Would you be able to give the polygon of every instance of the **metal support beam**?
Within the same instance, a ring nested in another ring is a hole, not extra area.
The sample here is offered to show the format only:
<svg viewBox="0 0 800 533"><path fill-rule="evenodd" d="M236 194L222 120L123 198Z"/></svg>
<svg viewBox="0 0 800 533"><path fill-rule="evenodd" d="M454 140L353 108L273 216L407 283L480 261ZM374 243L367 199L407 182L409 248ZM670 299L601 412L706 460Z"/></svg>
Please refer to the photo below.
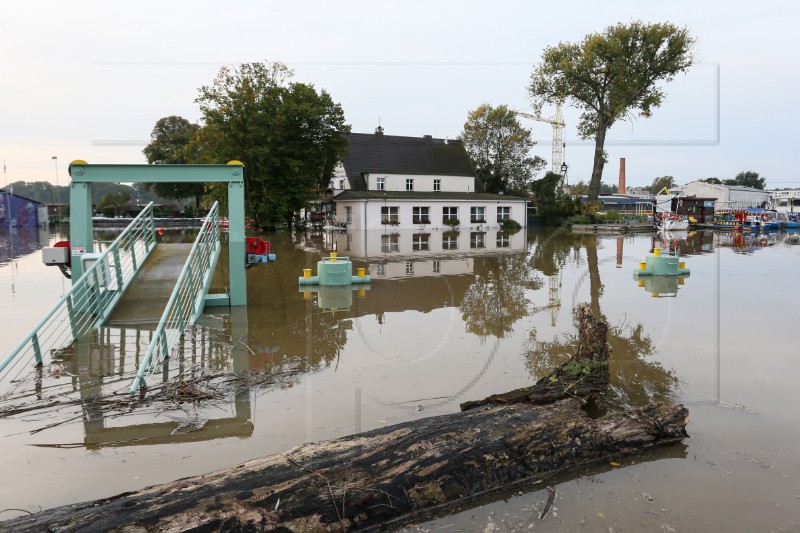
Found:
<svg viewBox="0 0 800 533"><path fill-rule="evenodd" d="M93 252L91 184L112 182L129 183L135 182L154 183L228 183L228 192L230 297L229 302L231 306L247 305L247 293L245 269L245 251L244 165L236 160L224 165L130 165L90 164L79 160L71 162L69 169L71 178L70 239L74 255L82 250L86 253ZM77 260L72 263L73 282L83 274L82 264Z"/></svg>
<svg viewBox="0 0 800 533"><path fill-rule="evenodd" d="M86 182L74 181L70 185L70 254L72 261L71 271L73 283L83 275L84 271L83 266L80 261L80 255L93 252L92 198L91 191L91 184Z"/></svg>

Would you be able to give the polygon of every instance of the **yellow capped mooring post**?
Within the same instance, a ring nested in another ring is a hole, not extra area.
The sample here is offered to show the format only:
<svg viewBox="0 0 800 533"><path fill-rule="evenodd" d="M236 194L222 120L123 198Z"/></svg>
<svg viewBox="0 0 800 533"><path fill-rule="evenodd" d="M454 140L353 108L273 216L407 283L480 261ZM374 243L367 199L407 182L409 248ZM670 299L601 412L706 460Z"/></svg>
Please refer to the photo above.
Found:
<svg viewBox="0 0 800 533"><path fill-rule="evenodd" d="M358 268L357 269L357 274L359 278L361 278L365 277L365 274L366 270L364 267L360 267Z"/></svg>
<svg viewBox="0 0 800 533"><path fill-rule="evenodd" d="M653 250L653 254L655 257L659 257L661 252L660 248L654 248Z"/></svg>
<svg viewBox="0 0 800 533"><path fill-rule="evenodd" d="M336 252L331 252L330 255L330 261L332 262L336 262L337 254Z"/></svg>
<svg viewBox="0 0 800 533"><path fill-rule="evenodd" d="M312 269L303 269L303 277L306 278L310 278L311 276Z"/></svg>

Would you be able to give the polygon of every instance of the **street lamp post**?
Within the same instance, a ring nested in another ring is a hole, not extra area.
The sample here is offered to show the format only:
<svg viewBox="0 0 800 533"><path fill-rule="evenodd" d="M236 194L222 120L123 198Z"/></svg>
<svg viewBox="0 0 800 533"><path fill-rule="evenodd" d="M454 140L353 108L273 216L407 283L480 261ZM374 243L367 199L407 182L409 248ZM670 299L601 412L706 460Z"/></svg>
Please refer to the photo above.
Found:
<svg viewBox="0 0 800 533"><path fill-rule="evenodd" d="M560 168L562 177L562 188L566 187L568 184L567 178L567 174L568 166L566 162L563 162Z"/></svg>
<svg viewBox="0 0 800 533"><path fill-rule="evenodd" d="M56 182L56 186L58 189L59 185L58 170L58 157L56 156L52 156L51 159L54 160L55 170ZM56 212L59 224L61 222L61 218L60 207L57 203L54 207L56 208ZM55 203L53 199L54 205Z"/></svg>

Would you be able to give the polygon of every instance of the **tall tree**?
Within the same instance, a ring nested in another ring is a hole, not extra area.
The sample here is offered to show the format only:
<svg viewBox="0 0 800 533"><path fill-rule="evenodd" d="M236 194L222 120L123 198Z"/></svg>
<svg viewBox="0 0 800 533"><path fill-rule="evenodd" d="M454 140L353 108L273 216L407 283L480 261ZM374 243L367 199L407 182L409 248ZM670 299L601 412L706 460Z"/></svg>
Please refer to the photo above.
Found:
<svg viewBox="0 0 800 533"><path fill-rule="evenodd" d="M662 192L662 188L668 190L676 186L676 182L674 177L668 175L654 178L648 190L653 194L658 194Z"/></svg>
<svg viewBox="0 0 800 533"><path fill-rule="evenodd" d="M599 194L603 168L606 161L604 146L607 131L617 120L632 116L635 111L646 117L662 103L666 93L656 85L662 81L670 81L676 74L687 71L695 61L692 50L695 41L686 30L667 23L647 24L639 21L607 27L602 34L589 34L579 43L562 43L544 50L541 64L532 73L529 91L534 108L538 110L546 103L566 102L582 110L578 131L583 139L594 137L595 145L593 168L589 189L589 201L596 201Z"/></svg>
<svg viewBox="0 0 800 533"><path fill-rule="evenodd" d="M345 134L351 129L345 122L343 110L325 90L317 91L312 85L287 82L293 74L284 64L271 62L242 64L236 68L223 67L211 86L202 87L197 101L204 116L203 146L207 153L219 160L241 160L246 166L246 193L248 214L261 226L290 223L294 212L307 206L318 190L326 186L336 164L346 154L347 140Z"/></svg>
<svg viewBox="0 0 800 533"><path fill-rule="evenodd" d="M729 179L722 182L726 185L735 185L751 187L762 190L765 188L766 182L765 178L759 176L759 172L749 171L739 172L734 179Z"/></svg>
<svg viewBox="0 0 800 533"><path fill-rule="evenodd" d="M182 117L173 115L158 120L151 133L151 141L143 150L148 162L152 164L184 164L197 162L190 149L190 144L201 127ZM201 197L204 191L204 183L157 183L145 185L146 190L154 190L159 196L176 199L191 197L195 198L195 207L199 209Z"/></svg>
<svg viewBox="0 0 800 533"><path fill-rule="evenodd" d="M531 156L530 152L535 143L531 138L531 132L520 125L515 113L504 104L495 108L488 104L483 104L476 109L468 113L461 139L474 165L477 175L482 180L485 192L497 193L501 191L525 195L535 174L545 165L545 161L537 156Z"/></svg>
<svg viewBox="0 0 800 533"><path fill-rule="evenodd" d="M721 185L723 183L722 182L719 178L715 177L708 177L710 178L702 179L697 180L700 182L705 182L705 183Z"/></svg>

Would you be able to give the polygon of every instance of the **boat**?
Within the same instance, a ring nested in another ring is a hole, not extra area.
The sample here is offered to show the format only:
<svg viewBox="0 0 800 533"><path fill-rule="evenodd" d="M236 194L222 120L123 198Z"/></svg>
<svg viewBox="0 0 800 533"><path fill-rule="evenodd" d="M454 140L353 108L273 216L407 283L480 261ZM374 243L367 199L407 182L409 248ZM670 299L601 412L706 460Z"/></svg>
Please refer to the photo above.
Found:
<svg viewBox="0 0 800 533"><path fill-rule="evenodd" d="M675 213L664 211L655 215L656 227L662 231L678 231L687 230L689 226L689 221L686 216Z"/></svg>

